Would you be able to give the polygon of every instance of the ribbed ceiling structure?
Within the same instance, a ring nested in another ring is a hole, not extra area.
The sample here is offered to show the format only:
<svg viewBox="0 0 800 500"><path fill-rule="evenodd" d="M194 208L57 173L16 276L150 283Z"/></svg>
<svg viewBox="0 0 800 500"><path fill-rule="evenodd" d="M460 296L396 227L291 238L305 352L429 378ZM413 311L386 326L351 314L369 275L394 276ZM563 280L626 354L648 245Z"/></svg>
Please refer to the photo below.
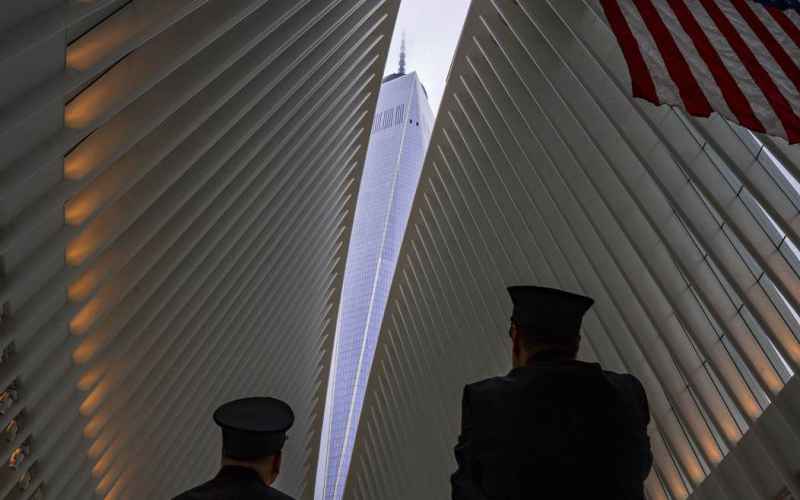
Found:
<svg viewBox="0 0 800 500"><path fill-rule="evenodd" d="M800 284L797 246L800 242L800 148L752 134L717 117L691 120L678 111L631 99L628 69L598 2L593 0L473 0L434 130L385 315L359 429L345 499L449 498L449 475L456 469L452 451L459 431L461 394L464 384L510 370L507 284L533 283L587 293L598 301L584 322L583 359L596 359L609 369L634 373L642 380L650 399L655 467L645 486L650 499L800 499L800 383L794 375L800 362Z"/></svg>
<svg viewBox="0 0 800 500"><path fill-rule="evenodd" d="M289 401L298 416L287 444L279 487L298 497L311 497L330 352L353 209L398 0L26 0L0 0L0 280L1 328L0 401L1 456L17 466L0 468L0 499L164 499L212 476L219 464L219 432L210 420L213 409L223 401L247 395L273 395Z"/></svg>

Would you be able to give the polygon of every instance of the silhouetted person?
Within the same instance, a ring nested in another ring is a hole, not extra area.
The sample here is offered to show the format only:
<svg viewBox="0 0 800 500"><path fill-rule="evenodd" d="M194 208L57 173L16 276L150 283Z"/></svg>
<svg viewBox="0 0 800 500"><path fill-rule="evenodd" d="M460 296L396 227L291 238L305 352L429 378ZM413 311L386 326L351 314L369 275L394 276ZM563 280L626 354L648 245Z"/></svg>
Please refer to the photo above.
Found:
<svg viewBox="0 0 800 500"><path fill-rule="evenodd" d="M455 449L458 469L451 478L453 500L569 500L573 499L644 500L643 484L653 464L647 430L649 411L644 388L634 376L602 371L599 364L575 361L580 339L579 332L583 315L594 304L592 299L558 290L539 287L520 286L508 288L514 305L511 327L513 369L505 375L465 386L462 405L462 431Z"/></svg>
<svg viewBox="0 0 800 500"><path fill-rule="evenodd" d="M173 500L233 500L292 499L287 495L271 487L280 472L281 458L281 451L286 438L286 432L294 422L293 412L287 404L274 398L246 398L227 403L218 408L214 414L214 420L222 429L223 436L222 467L215 478L197 487L178 496Z"/></svg>

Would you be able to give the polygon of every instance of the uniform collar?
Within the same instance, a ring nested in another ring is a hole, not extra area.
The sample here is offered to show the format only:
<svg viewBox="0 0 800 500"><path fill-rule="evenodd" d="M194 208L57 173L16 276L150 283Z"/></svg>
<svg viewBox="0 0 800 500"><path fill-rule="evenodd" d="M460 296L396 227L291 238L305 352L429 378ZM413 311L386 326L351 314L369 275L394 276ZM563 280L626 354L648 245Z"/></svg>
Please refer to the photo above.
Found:
<svg viewBox="0 0 800 500"><path fill-rule="evenodd" d="M533 360L527 365L515 368L510 371L508 375L514 375L531 372L532 374L541 368L562 368L567 367L580 370L601 370L599 363L593 363L585 362L573 359L537 359L539 358Z"/></svg>
<svg viewBox="0 0 800 500"><path fill-rule="evenodd" d="M241 480L256 481L262 485L266 486L260 475L254 470L248 467L232 465L225 465L220 470L216 478L234 479Z"/></svg>
<svg viewBox="0 0 800 500"><path fill-rule="evenodd" d="M564 364L577 361L574 358L566 357L561 352L548 350L544 351L538 352L529 357L528 362L528 366L538 364L543 362L552 363L564 363Z"/></svg>

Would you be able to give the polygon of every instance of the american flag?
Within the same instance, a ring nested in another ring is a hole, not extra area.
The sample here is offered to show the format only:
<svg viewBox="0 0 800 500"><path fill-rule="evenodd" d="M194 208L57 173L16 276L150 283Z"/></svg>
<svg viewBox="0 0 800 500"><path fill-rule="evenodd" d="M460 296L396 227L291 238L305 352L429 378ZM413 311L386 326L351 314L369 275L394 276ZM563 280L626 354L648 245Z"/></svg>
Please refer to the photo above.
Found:
<svg viewBox="0 0 800 500"><path fill-rule="evenodd" d="M800 143L800 0L600 0L605 14L626 59L631 77L633 95L656 104L666 104L678 106L695 116L707 116L715 112L752 130L782 137L793 143Z"/></svg>

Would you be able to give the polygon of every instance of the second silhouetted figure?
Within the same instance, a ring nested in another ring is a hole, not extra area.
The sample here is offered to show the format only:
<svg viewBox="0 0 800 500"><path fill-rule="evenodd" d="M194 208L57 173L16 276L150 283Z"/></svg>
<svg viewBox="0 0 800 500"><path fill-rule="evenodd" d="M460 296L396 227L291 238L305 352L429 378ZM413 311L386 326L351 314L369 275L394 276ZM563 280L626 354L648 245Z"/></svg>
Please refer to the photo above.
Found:
<svg viewBox="0 0 800 500"><path fill-rule="evenodd" d="M647 430L649 411L644 388L634 376L603 371L598 364L576 361L582 317L593 304L593 299L554 289L526 286L508 288L514 305L511 327L513 369L506 375L468 385L464 390L462 408L462 431L455 449L458 469L451 479L453 500L591 499L644 500L643 483L651 468L652 458Z"/></svg>
<svg viewBox="0 0 800 500"><path fill-rule="evenodd" d="M293 500L289 496L271 487L280 472L283 446L287 438L287 432L294 422L294 414L289 405L278 399L267 397L251 397L228 402L217 409L212 417L222 430L222 467L213 479L178 496L174 500Z"/></svg>

